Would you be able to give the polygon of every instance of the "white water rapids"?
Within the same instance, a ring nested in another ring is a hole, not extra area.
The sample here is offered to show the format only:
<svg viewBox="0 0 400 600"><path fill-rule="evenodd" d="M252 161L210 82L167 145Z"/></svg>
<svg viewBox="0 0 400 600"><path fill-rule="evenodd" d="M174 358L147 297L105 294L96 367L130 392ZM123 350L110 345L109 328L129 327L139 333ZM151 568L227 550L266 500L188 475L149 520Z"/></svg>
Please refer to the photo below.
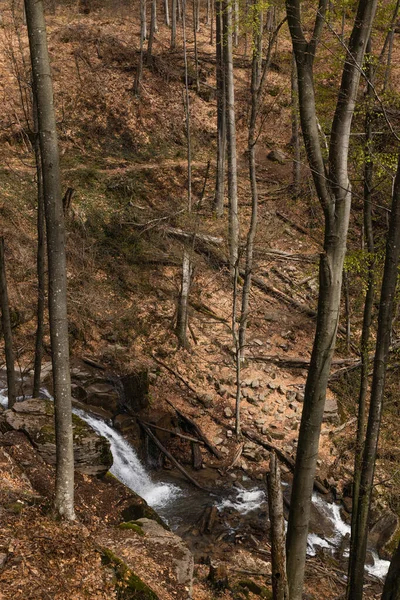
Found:
<svg viewBox="0 0 400 600"><path fill-rule="evenodd" d="M185 503L186 491L177 485L170 483L153 481L138 457L134 449L121 434L107 424L103 419L89 414L79 409L73 409L74 413L87 423L97 433L109 440L114 463L110 470L113 475L124 484L146 500L150 506L159 511L161 515L168 520L174 508L181 506ZM340 546L344 537L350 535L350 526L342 519L339 506L333 503L329 503L315 493L312 500L319 512L332 523L333 536L325 538L311 532L308 537L308 553L311 557L316 554L318 548L328 548L332 550ZM234 487L217 504L218 510L233 509L243 515L259 510L266 502L266 495L264 490L259 487L245 489ZM374 561L374 565L366 565L366 569L370 574L382 579L386 576L390 563L379 558L376 551L370 551ZM0 389L0 404L7 408L7 389ZM50 397L46 390L42 390L43 394ZM176 515L179 523L179 515Z"/></svg>

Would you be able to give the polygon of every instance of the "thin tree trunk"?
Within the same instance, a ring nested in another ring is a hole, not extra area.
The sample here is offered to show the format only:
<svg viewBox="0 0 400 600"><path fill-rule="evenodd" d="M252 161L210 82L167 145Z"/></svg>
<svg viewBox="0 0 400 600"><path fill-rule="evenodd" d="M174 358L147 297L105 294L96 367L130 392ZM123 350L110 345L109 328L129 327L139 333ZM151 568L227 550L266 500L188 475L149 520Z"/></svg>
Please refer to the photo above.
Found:
<svg viewBox="0 0 400 600"><path fill-rule="evenodd" d="M211 8L210 27L210 45L213 46L214 44L214 22L215 4L215 0L211 0Z"/></svg>
<svg viewBox="0 0 400 600"><path fill-rule="evenodd" d="M42 170L37 110L36 102L33 94L34 132L34 148L36 168L38 209L37 210L37 231L38 235L37 256L38 297L37 304L37 324L35 344L34 372L33 389L32 394L34 398L38 397L40 392L41 376L41 366L43 350L44 320L45 298L45 223Z"/></svg>
<svg viewBox="0 0 400 600"><path fill-rule="evenodd" d="M232 7L230 2L223 0L222 4L223 8L223 20L224 62L225 79L226 105L227 147L228 159L228 188L229 210L229 253L230 265L232 276L238 259L239 231L238 209L237 186L237 160L236 137L235 111L234 88L233 57L232 30Z"/></svg>
<svg viewBox="0 0 400 600"><path fill-rule="evenodd" d="M300 152L299 119L298 94L298 89L297 70L295 58L293 55L292 61L291 84L291 98L292 120L292 145L294 152L292 176L293 194L295 198L298 196L300 189L300 159L301 161Z"/></svg>
<svg viewBox="0 0 400 600"><path fill-rule="evenodd" d="M289 600L289 593L286 570L285 539L285 522L283 510L283 499L279 464L275 454L271 451L270 456L270 467L267 476L268 502L271 531L271 564L272 578L273 600Z"/></svg>
<svg viewBox="0 0 400 600"><path fill-rule="evenodd" d="M6 272L5 266L4 239L1 235L0 240L0 298L2 318L1 321L4 339L6 363L7 381L8 408L12 408L16 400L16 388L15 365L15 361L13 347L11 322L9 306Z"/></svg>
<svg viewBox="0 0 400 600"><path fill-rule="evenodd" d="M394 33L395 35L394 28L389 32L388 54L387 61L385 70L385 74L383 88L383 92L387 91L389 85L391 70L392 57L394 40Z"/></svg>
<svg viewBox="0 0 400 600"><path fill-rule="evenodd" d="M389 230L387 239L385 263L380 300L373 375L367 429L363 453L359 495L357 511L357 520L354 533L353 554L349 575L349 597L353 600L361 600L363 595L364 566L367 547L369 514L374 477L377 448L379 437L387 365L392 329L392 318L397 281L400 252L400 156L393 191L393 196Z"/></svg>
<svg viewBox="0 0 400 600"><path fill-rule="evenodd" d="M175 50L176 46L176 37L177 15L177 0L172 0L172 5L171 26L171 39L170 48Z"/></svg>
<svg viewBox="0 0 400 600"><path fill-rule="evenodd" d="M134 92L136 96L140 97L140 92L141 84L143 69L144 45L145 36L146 28L146 16L145 12L146 0L140 0L140 25L141 23L140 32L140 39L139 60L137 68L135 81L134 88Z"/></svg>
<svg viewBox="0 0 400 600"><path fill-rule="evenodd" d="M215 203L215 208L217 217L222 217L224 210L224 192L226 141L226 105L225 82L224 55L223 46L224 48L223 27L222 23L223 15L222 0L216 0L216 69L217 91L217 153L216 176Z"/></svg>
<svg viewBox="0 0 400 600"><path fill-rule="evenodd" d="M188 306L191 278L190 244L185 243L183 255L181 289L179 298L176 331L179 345L184 348L188 347L187 333L188 323ZM186 38L186 1L183 0L183 13L182 17L183 43L185 78L185 86L184 105L186 117L187 149L188 183L187 192L188 212L190 216L192 205L192 169L191 146L190 113L190 104L188 74L188 68Z"/></svg>
<svg viewBox="0 0 400 600"><path fill-rule="evenodd" d="M238 0L234 0L234 28L233 43L235 47L237 47L239 43L239 2Z"/></svg>
<svg viewBox="0 0 400 600"><path fill-rule="evenodd" d="M49 277L49 315L53 370L53 383L55 407L56 457L56 476L55 509L58 515L69 520L74 519L74 465L70 376L67 304L67 290L64 217L63 213L58 145L50 65L47 46L46 29L42 0L25 0L34 89L37 105L43 180L43 186L47 232L48 267Z"/></svg>
<svg viewBox="0 0 400 600"><path fill-rule="evenodd" d="M206 20L206 24L207 26L210 25L211 11L211 0L207 0L207 5Z"/></svg>
<svg viewBox="0 0 400 600"><path fill-rule="evenodd" d="M146 61L149 66L151 63L152 57L152 53L155 31L156 33L156 0L152 0L151 9L151 14L150 33L147 50L147 54Z"/></svg>
<svg viewBox="0 0 400 600"><path fill-rule="evenodd" d="M372 200L371 195L373 183L372 121L373 115L374 92L371 84L373 75L371 61L367 61L367 107L365 121L365 146L364 187L364 232L368 254L367 289L365 298L361 342L361 364L360 385L358 403L357 428L354 465L353 489L349 567L350 572L353 559L353 547L356 542L355 538L358 513L358 507L362 461L365 435L366 405L370 367L369 350L370 331L372 320L372 313L374 304L375 272L375 254L372 215ZM371 54L371 41L369 40L366 53ZM347 598L349 599L349 585L347 591Z"/></svg>
<svg viewBox="0 0 400 600"><path fill-rule="evenodd" d="M235 432L237 437L239 437L241 433L241 371L240 348L237 323L237 310L238 290L239 258L234 265L233 280L232 314L232 335L234 344L235 354L236 382L236 391L235 414Z"/></svg>
<svg viewBox="0 0 400 600"><path fill-rule="evenodd" d="M194 44L195 66L196 88L197 93L201 92L200 91L199 72L198 50L197 41L197 36L196 15L198 8L198 1L192 0L193 20L193 28Z"/></svg>
<svg viewBox="0 0 400 600"><path fill-rule="evenodd" d="M400 600L400 540L397 547L397 548L392 558L389 569L386 579L381 600Z"/></svg>
<svg viewBox="0 0 400 600"><path fill-rule="evenodd" d="M165 21L165 25L169 27L170 25L169 6L169 0L164 0Z"/></svg>

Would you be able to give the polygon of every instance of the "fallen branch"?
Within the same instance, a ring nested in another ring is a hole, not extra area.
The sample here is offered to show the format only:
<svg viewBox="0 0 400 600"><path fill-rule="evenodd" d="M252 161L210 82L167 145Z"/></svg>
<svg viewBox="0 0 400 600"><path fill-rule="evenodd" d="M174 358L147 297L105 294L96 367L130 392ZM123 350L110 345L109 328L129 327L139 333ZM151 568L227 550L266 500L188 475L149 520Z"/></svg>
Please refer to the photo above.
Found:
<svg viewBox="0 0 400 600"><path fill-rule="evenodd" d="M311 236L310 232L307 229L291 220L291 219L279 211L276 211L276 216L296 230L301 233L308 236Z"/></svg>
<svg viewBox="0 0 400 600"><path fill-rule="evenodd" d="M220 245L223 243L223 239L219 237L213 236L208 234L204 234L196 232L187 232L181 229L175 228L169 226L165 226L161 229L167 233L172 236L186 241L191 240L195 238L195 242L199 241L207 244Z"/></svg>
<svg viewBox="0 0 400 600"><path fill-rule="evenodd" d="M295 462L293 458L288 454L270 442L263 439L251 430L247 429L242 429L242 434L249 439L255 443L270 451L273 451L281 461L285 463L293 472L295 467ZM316 490L323 494L328 494L329 490L316 478L314 480L314 486Z"/></svg>
<svg viewBox="0 0 400 600"><path fill-rule="evenodd" d="M190 437L166 428L161 427L151 423L144 421L139 421L148 427L171 434L172 435L183 439L191 442L199 444L204 445L204 442L195 438Z"/></svg>
<svg viewBox="0 0 400 600"><path fill-rule="evenodd" d="M138 419L140 425L149 437L159 449L176 467L194 486L202 490L206 491L210 491L197 482L184 468L163 445L147 426L142 422Z"/></svg>
<svg viewBox="0 0 400 600"><path fill-rule="evenodd" d="M295 368L308 368L310 364L310 360L305 359L300 357L288 357L276 355L256 355L254 356L248 356L248 359L251 360L261 362L270 362L281 366ZM334 359L331 364L336 366L343 365L358 366L359 360L355 358L347 358L343 359Z"/></svg>

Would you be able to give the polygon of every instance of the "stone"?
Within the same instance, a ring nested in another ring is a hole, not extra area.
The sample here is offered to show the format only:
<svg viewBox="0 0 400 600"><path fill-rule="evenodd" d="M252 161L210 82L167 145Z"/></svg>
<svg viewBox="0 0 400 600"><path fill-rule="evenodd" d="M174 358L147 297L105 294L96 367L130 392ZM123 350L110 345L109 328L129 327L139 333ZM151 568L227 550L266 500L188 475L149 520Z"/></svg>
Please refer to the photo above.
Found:
<svg viewBox="0 0 400 600"><path fill-rule="evenodd" d="M268 396L264 393L262 393L258 395L258 397L259 401L263 402L266 398Z"/></svg>
<svg viewBox="0 0 400 600"><path fill-rule="evenodd" d="M221 386L219 388L219 394L223 397L228 396L229 392L230 391L226 388L227 387Z"/></svg>
<svg viewBox="0 0 400 600"><path fill-rule="evenodd" d="M7 554L3 553L0 553L0 570L3 569L7 561Z"/></svg>
<svg viewBox="0 0 400 600"><path fill-rule="evenodd" d="M227 430L226 435L227 438L232 438L233 434L232 430Z"/></svg>
<svg viewBox="0 0 400 600"><path fill-rule="evenodd" d="M268 388L272 390L276 390L278 386L274 383L273 382L269 382L268 384Z"/></svg>
<svg viewBox="0 0 400 600"><path fill-rule="evenodd" d="M227 418L231 418L233 416L233 412L231 408L229 407L225 407L224 412L224 416Z"/></svg>
<svg viewBox="0 0 400 600"><path fill-rule="evenodd" d="M304 402L304 397L305 397L303 392L297 392L296 395L296 400L300 402Z"/></svg>
<svg viewBox="0 0 400 600"><path fill-rule="evenodd" d="M368 537L369 545L376 548L380 558L391 560L391 553L386 547L393 538L399 526L399 519L397 515L391 511L387 509L374 524L370 530Z"/></svg>
<svg viewBox="0 0 400 600"><path fill-rule="evenodd" d="M223 443L223 439L220 437L215 437L214 440L213 439L215 445L217 446Z"/></svg>
<svg viewBox="0 0 400 600"><path fill-rule="evenodd" d="M293 390L288 390L286 393L286 397L288 401L295 401L296 399L296 392Z"/></svg>
<svg viewBox="0 0 400 600"><path fill-rule="evenodd" d="M328 423L336 424L339 422L338 407L337 402L335 398L326 398L324 411L323 422Z"/></svg>
<svg viewBox="0 0 400 600"><path fill-rule="evenodd" d="M260 386L260 381L257 379L256 379L252 381L251 386L254 389L258 389Z"/></svg>
<svg viewBox="0 0 400 600"><path fill-rule="evenodd" d="M56 452L54 422L54 405L50 400L42 399L30 399L15 404L13 408L4 412L4 419L9 430L23 431L33 443L44 460L50 464L55 465L56 461ZM113 462L109 441L96 434L93 429L77 416L73 414L73 433L75 469L83 474L102 476L109 470Z"/></svg>
<svg viewBox="0 0 400 600"><path fill-rule="evenodd" d="M130 414L135 415L141 410L146 409L149 405L149 373L147 369L143 369L131 373L119 379L123 389L123 406Z"/></svg>
<svg viewBox="0 0 400 600"><path fill-rule="evenodd" d="M187 586L189 592L188 597L191 597L192 586L193 582L194 559L192 554L182 539L172 532L165 529L158 522L146 518L142 518L137 520L144 531L147 541L154 546L154 554L159 552L166 553L170 556L175 569L175 573L178 584Z"/></svg>
<svg viewBox="0 0 400 600"><path fill-rule="evenodd" d="M278 392L282 395L286 395L286 391L287 391L285 386L283 385L279 385L278 390Z"/></svg>
<svg viewBox="0 0 400 600"><path fill-rule="evenodd" d="M289 406L294 412L297 412L298 408L298 405L296 401L294 401L290 403Z"/></svg>
<svg viewBox="0 0 400 600"><path fill-rule="evenodd" d="M285 164L287 158L284 152L281 150L277 148L268 153L267 157L270 161L279 163L280 164Z"/></svg>
<svg viewBox="0 0 400 600"><path fill-rule="evenodd" d="M253 343L258 346L262 346L263 345L263 341L262 341L259 339L255 339L254 338Z"/></svg>
<svg viewBox="0 0 400 600"><path fill-rule="evenodd" d="M87 395L85 400L83 400L85 404L100 407L114 414L119 413L120 397L113 384L103 381L89 384L85 389Z"/></svg>
<svg viewBox="0 0 400 600"><path fill-rule="evenodd" d="M281 431L271 431L269 432L272 439L279 440L283 440L285 437L285 433Z"/></svg>

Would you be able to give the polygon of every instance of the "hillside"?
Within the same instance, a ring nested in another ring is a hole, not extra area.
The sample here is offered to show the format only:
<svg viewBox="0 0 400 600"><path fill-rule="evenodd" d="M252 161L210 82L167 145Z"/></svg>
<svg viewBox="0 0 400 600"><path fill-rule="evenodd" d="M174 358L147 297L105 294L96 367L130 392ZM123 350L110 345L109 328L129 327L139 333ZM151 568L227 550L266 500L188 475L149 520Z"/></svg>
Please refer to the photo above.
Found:
<svg viewBox="0 0 400 600"><path fill-rule="evenodd" d="M286 25L279 38L266 86L261 129L257 144L257 172L260 200L247 354L242 370L241 399L244 439L234 436L235 372L232 331L232 290L224 257L227 252L227 218L217 219L214 213L216 138L215 49L203 17L197 37L202 88L190 90L194 212L186 214L187 172L181 36L176 51L169 48L170 31L163 23L161 6L152 62L144 68L140 99L132 94L139 49L139 12L137 2L96 0L89 14L79 14L74 3L60 3L47 19L59 133L63 187L74 189L67 215L68 299L71 357L76 406L86 406L115 425L144 457L148 450L136 420L118 396L124 377L146 372L146 398L139 412L140 420L186 434L175 408L196 423L217 451L217 457L200 445L201 469L193 469L190 442L168 435L159 438L201 486L224 492L235 484L263 486L270 456L265 444L280 451L284 481L290 485L309 359L313 340L318 292L318 257L323 245L322 218L306 164L301 165L301 191L295 198L292 189L291 104L290 86L291 48ZM77 475L77 523L67 527L50 519L53 470L21 432L0 430L1 471L4 483L0 497L0 599L152 598L151 592L133 596L125 583L136 574L162 600L187 597L188 590L175 579L173 561L141 527L121 529L122 514L135 495L108 475L99 479L86 474ZM0 67L3 110L0 119L0 229L5 239L10 301L22 394L29 394L34 353L36 297L36 199L30 92L29 51L21 10L5 1L0 3L2 17ZM349 288L353 347L347 348L343 332L339 337L320 442L317 479L326 497L339 503L344 522L349 520L358 377L358 348L362 319L362 277L357 261L361 231L358 181L350 234ZM270 551L266 512L243 520L233 510L205 526L187 518L176 529L195 556L193 599L212 599L216 593L207 580L210 560L222 563L229 573L230 589L220 593L221 598L270 597ZM373 540L382 558L389 559L398 533L400 482L396 436L398 419L398 363L393 352L374 494L373 526L384 520L384 534L376 526ZM250 61L241 43L235 57L241 246L243 252L250 218L251 198L248 176L247 133ZM345 590L343 547L332 556L321 547L307 565L307 598L338 598ZM195 270L190 295L190 349L179 348L174 332L182 264L182 230L215 238L214 243L194 243L190 254ZM318 68L322 120L329 122L337 78ZM153 448L149 458L165 468L155 470L155 478L186 484L169 460L162 461ZM44 385L51 393L49 333L46 324ZM365 598L379 598L382 581L369 576ZM192 22L188 20L189 67L194 70ZM386 236L382 218L377 210L378 246ZM280 161L268 159L271 150L279 151ZM93 385L107 385L108 392L93 390ZM387 202L385 187L378 201ZM346 310L343 300L343 330Z"/></svg>

